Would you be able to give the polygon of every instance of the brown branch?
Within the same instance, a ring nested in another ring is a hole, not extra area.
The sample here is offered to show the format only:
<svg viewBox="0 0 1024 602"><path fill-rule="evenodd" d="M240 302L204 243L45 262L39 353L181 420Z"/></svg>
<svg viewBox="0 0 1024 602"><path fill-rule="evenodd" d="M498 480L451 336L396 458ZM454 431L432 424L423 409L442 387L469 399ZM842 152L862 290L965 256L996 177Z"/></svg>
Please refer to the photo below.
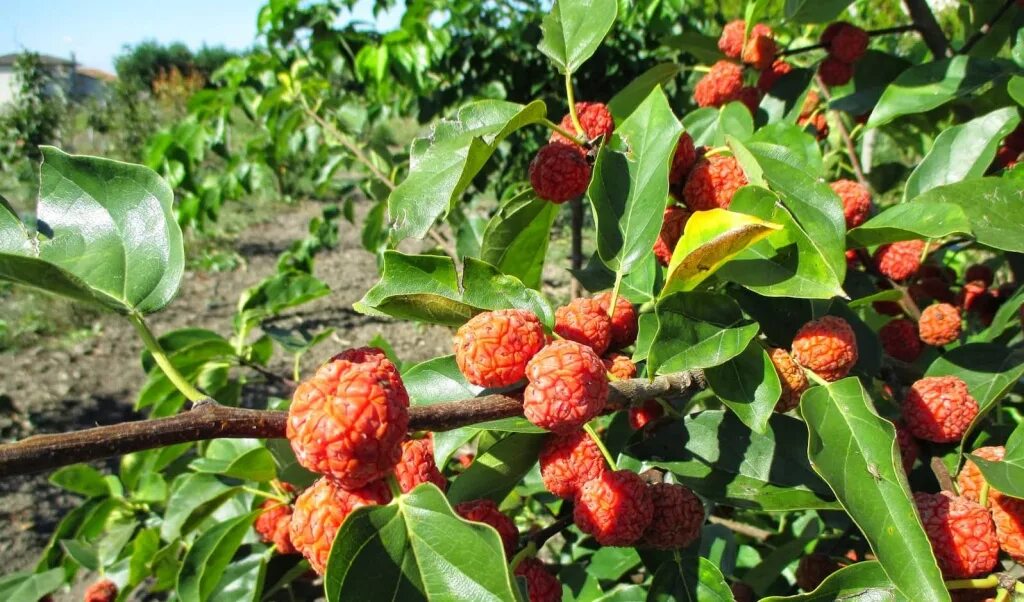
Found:
<svg viewBox="0 0 1024 602"><path fill-rule="evenodd" d="M958 54L967 54L985 35L989 33L997 21L1015 4L1017 0L1006 0L996 13L985 22L963 45L958 52Z"/></svg>
<svg viewBox="0 0 1024 602"><path fill-rule="evenodd" d="M775 533L769 531L730 519L712 515L708 519L709 523L720 525L738 534L744 535L753 539L761 544Z"/></svg>
<svg viewBox="0 0 1024 602"><path fill-rule="evenodd" d="M65 433L33 436L17 442L0 445L0 477L4 477L52 469L62 466L182 443L223 438L281 438L285 436L286 412L246 409L224 406L212 400L204 400L188 411L172 417L135 421ZM410 408L410 431L445 431L473 424L522 415L522 402L508 395L495 394L458 401ZM656 377L653 381L638 379L610 382L606 411L618 410L655 397L687 397L706 387L703 372L696 370Z"/></svg>
<svg viewBox="0 0 1024 602"><path fill-rule="evenodd" d="M942 458L936 456L931 459L930 463L930 467L934 474L940 486L941 490L955 495L957 491L952 478Z"/></svg>
<svg viewBox="0 0 1024 602"><path fill-rule="evenodd" d="M925 0L903 0L915 26L921 34L922 38L936 59L952 57L953 52L948 40L930 8Z"/></svg>

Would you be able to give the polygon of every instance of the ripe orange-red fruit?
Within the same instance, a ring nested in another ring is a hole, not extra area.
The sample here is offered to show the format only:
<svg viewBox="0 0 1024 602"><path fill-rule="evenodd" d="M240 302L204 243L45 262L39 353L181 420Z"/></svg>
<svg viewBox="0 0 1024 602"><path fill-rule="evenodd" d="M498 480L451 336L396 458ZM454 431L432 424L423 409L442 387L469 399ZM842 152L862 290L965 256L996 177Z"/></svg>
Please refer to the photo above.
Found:
<svg viewBox="0 0 1024 602"><path fill-rule="evenodd" d="M593 536L601 546L630 546L639 540L653 519L653 504L647 484L634 472L627 470L605 472L584 484L575 499L574 522L580 530Z"/></svg>
<svg viewBox="0 0 1024 602"><path fill-rule="evenodd" d="M772 348L769 352L770 358L779 377L782 388L782 394L775 407L775 412L787 412L799 405L801 395L810 386L806 375L802 369L784 349L778 348Z"/></svg>
<svg viewBox="0 0 1024 602"><path fill-rule="evenodd" d="M731 101L738 99L743 86L743 71L741 66L729 61L722 60L715 63L707 74L700 79L694 89L694 98L699 107L719 107Z"/></svg>
<svg viewBox="0 0 1024 602"><path fill-rule="evenodd" d="M947 303L939 303L927 307L922 312L918 322L918 331L920 340L929 345L936 346L942 346L956 341L961 333L961 315L957 308Z"/></svg>
<svg viewBox="0 0 1024 602"><path fill-rule="evenodd" d="M346 370L349 364L357 364L373 368L373 374L378 378L387 381L389 387L398 388L402 386L401 376L397 368L387 357L384 351L375 347L359 347L345 350L335 355L328 361L318 368L315 377L329 381L338 380L341 371Z"/></svg>
<svg viewBox="0 0 1024 602"><path fill-rule="evenodd" d="M529 166L529 178L534 191L539 198L556 203L561 203L580 196L585 192L590 181L592 169L583 152L575 145L555 142L547 144L539 150Z"/></svg>
<svg viewBox="0 0 1024 602"><path fill-rule="evenodd" d="M990 508L1000 548L1005 552L1017 563L1024 562L1024 500L1003 495L995 498L990 498Z"/></svg>
<svg viewBox="0 0 1024 602"><path fill-rule="evenodd" d="M925 248L925 242L921 240L907 240L880 246L875 252L874 257L876 267L881 274L894 280L904 280L916 274L921 265L921 261Z"/></svg>
<svg viewBox="0 0 1024 602"><path fill-rule="evenodd" d="M682 183L691 170L697 159L697 153L692 136L688 133L683 133L680 137L673 155L673 159L671 164L669 178L670 185L674 186Z"/></svg>
<svg viewBox="0 0 1024 602"><path fill-rule="evenodd" d="M612 353L602 359L607 372L617 379L622 380L631 379L635 377L637 373L637 369L635 364L627 355L616 353Z"/></svg>
<svg viewBox="0 0 1024 602"><path fill-rule="evenodd" d="M827 27L821 37L821 41L827 48L830 56L845 63L851 64L857 62L866 52L869 42L869 37L866 31L854 25L844 22L834 22Z"/></svg>
<svg viewBox="0 0 1024 602"><path fill-rule="evenodd" d="M635 430L640 430L648 424L663 416L665 412L663 407L657 400L649 399L638 405L630 406L628 414L628 419L631 427Z"/></svg>
<svg viewBox="0 0 1024 602"><path fill-rule="evenodd" d="M818 67L818 73L823 83L828 86L839 86L847 84L853 78L854 70L853 66L830 56L821 61Z"/></svg>
<svg viewBox="0 0 1024 602"><path fill-rule="evenodd" d="M684 202L691 211L709 210L716 208L728 208L737 190L748 183L746 176L737 160L733 156L713 155L699 160L691 172L683 189Z"/></svg>
<svg viewBox="0 0 1024 602"><path fill-rule="evenodd" d="M648 486L653 506L653 519L645 531L638 545L663 550L676 549L686 547L699 538L704 520L704 508L702 502L689 488L679 484L658 483Z"/></svg>
<svg viewBox="0 0 1024 602"><path fill-rule="evenodd" d="M775 60L775 56L777 52L777 46L775 42L771 37L762 35L751 36L745 45L742 54L742 61L747 64L758 70L763 70L769 68Z"/></svg>
<svg viewBox="0 0 1024 602"><path fill-rule="evenodd" d="M575 105L580 124L583 128L586 139L593 140L601 136L608 137L613 133L614 129L613 117L605 104L598 102L577 102ZM560 123L560 127L566 131L575 133L576 129L570 114L565 114ZM555 131L551 136L549 142L559 142L569 144L574 143Z"/></svg>
<svg viewBox="0 0 1024 602"><path fill-rule="evenodd" d="M938 443L948 443L960 440L979 410L977 402L970 394L964 381L954 376L924 377L915 382L911 387L904 402L902 410L903 421L909 432L917 438Z"/></svg>
<svg viewBox="0 0 1024 602"><path fill-rule="evenodd" d="M272 543L279 554L294 554L296 550L289 537L289 532L292 510L290 504L274 499L267 499L261 506L262 511L254 523L254 530L259 534L262 541L266 543ZM282 487L287 491L293 491L292 486L282 482Z"/></svg>
<svg viewBox="0 0 1024 602"><path fill-rule="evenodd" d="M895 423L896 435L896 439L904 472L909 473L920 453L920 449L917 442L902 423Z"/></svg>
<svg viewBox="0 0 1024 602"><path fill-rule="evenodd" d="M293 545L309 562L315 573L323 575L336 533L348 515L359 507L386 504L391 501L391 493L384 481L376 481L363 488L352 490L346 490L340 487L336 481L328 477L322 477L308 488L296 499L290 524L289 536Z"/></svg>
<svg viewBox="0 0 1024 602"><path fill-rule="evenodd" d="M606 469L605 461L599 448L592 438L584 431L578 430L561 435L553 434L548 436L539 454L539 463L541 475L546 488L553 494L564 499L573 499L584 483L601 475Z"/></svg>
<svg viewBox="0 0 1024 602"><path fill-rule="evenodd" d="M978 504L961 497L955 497L946 491L938 494L914 493L914 500L942 573L948 579L970 578L991 572L997 564L999 547L993 522L988 512Z"/></svg>
<svg viewBox="0 0 1024 602"><path fill-rule="evenodd" d="M661 231L653 249L658 262L664 266L668 266L675 248L684 231L685 225L692 213L685 208L677 205L673 205L666 208L663 217L663 222Z"/></svg>
<svg viewBox="0 0 1024 602"><path fill-rule="evenodd" d="M760 91L767 94L779 79L792 71L792 67L789 63L782 59L777 59L769 67L761 71L757 82L757 86Z"/></svg>
<svg viewBox="0 0 1024 602"><path fill-rule="evenodd" d="M527 367L527 376L529 383L523 394L524 415L533 424L557 433L565 433L579 429L603 410L607 400L608 384L603 363L590 347L572 341L562 340L551 343L531 359Z"/></svg>
<svg viewBox="0 0 1024 602"><path fill-rule="evenodd" d="M454 507L455 512L465 519L470 521L484 523L494 528L498 533L502 541L506 557L511 558L514 553L519 535L514 523L511 518L501 512L495 502L489 499L482 499L469 501L458 504Z"/></svg>
<svg viewBox="0 0 1024 602"><path fill-rule="evenodd" d="M744 47L744 36L746 25L745 20L739 19L730 22L724 27L722 32L718 41L718 47L727 57L736 59L740 58L742 52ZM750 33L750 39L754 38L758 36L766 36L771 37L773 34L769 26L759 23L752 26Z"/></svg>
<svg viewBox="0 0 1024 602"><path fill-rule="evenodd" d="M736 99L747 107L752 114L756 114L761 100L761 92L756 86L744 86L739 92Z"/></svg>
<svg viewBox="0 0 1024 602"><path fill-rule="evenodd" d="M459 328L453 340L456 360L460 370L470 383L484 387L503 387L512 385L524 377L527 363L545 344L544 330L538 318L531 312L519 309L508 309L481 313Z"/></svg>
<svg viewBox="0 0 1024 602"><path fill-rule="evenodd" d="M616 297L615 310L610 316L611 324L611 337L610 348L618 349L634 344L638 330L638 319L633 304L624 296L620 294ZM610 312L611 292L595 294L594 299L606 314Z"/></svg>
<svg viewBox="0 0 1024 602"><path fill-rule="evenodd" d="M429 482L434 484L443 491L447 488L447 481L438 468L435 461L432 440L427 438L409 439L402 443L402 452L400 460L395 469L395 474L401 491L406 494L420 484Z"/></svg>
<svg viewBox="0 0 1024 602"><path fill-rule="evenodd" d="M521 560L515 569L514 574L522 577L526 580L529 602L560 602L562 598L562 585L548 570L543 563L535 558L528 557Z"/></svg>
<svg viewBox="0 0 1024 602"><path fill-rule="evenodd" d="M827 381L836 381L846 376L857 362L858 356L858 348L853 329L846 320L835 316L825 316L807 323L797 331L792 344L791 354L797 363L811 370Z"/></svg>
<svg viewBox="0 0 1024 602"><path fill-rule="evenodd" d="M818 112L806 117L802 117L798 119L798 125L806 128L810 127L817 140L823 140L827 138L830 131L826 114L823 112Z"/></svg>
<svg viewBox="0 0 1024 602"><path fill-rule="evenodd" d="M801 557L795 574L797 586L807 592L813 591L830 575L838 570L840 566L838 562L826 554L816 552Z"/></svg>
<svg viewBox="0 0 1024 602"><path fill-rule="evenodd" d="M408 426L408 395L400 380L392 377L390 371L382 368L382 363L368 363L354 364L345 360L336 360L321 368L315 376L297 386L288 414L286 434L300 464L310 470L333 477L342 488L357 489L390 473L401 456L401 444Z"/></svg>
<svg viewBox="0 0 1024 602"><path fill-rule="evenodd" d="M914 362L920 355L922 351L922 343L918 337L917 326L909 319L901 318L890 321L881 327L878 334L884 351L893 358L906 362Z"/></svg>
<svg viewBox="0 0 1024 602"><path fill-rule="evenodd" d="M847 229L855 228L866 221L871 211L871 198L870 191L856 181L845 179L840 179L830 184L831 188L842 200Z"/></svg>
<svg viewBox="0 0 1024 602"><path fill-rule="evenodd" d="M977 464L968 457L960 471L957 478L958 488L962 496L972 501L980 502L980 492L983 487L985 480ZM992 462L1002 461L1005 454L1005 448L1001 446L986 446L974 450L969 453ZM1000 492L993 488L989 488L989 501L1001 496Z"/></svg>
<svg viewBox="0 0 1024 602"><path fill-rule="evenodd" d="M971 312L977 312L978 308L985 303L981 300L985 298L988 292L987 285L980 279L975 281L969 281L964 285L958 298L958 304L964 311Z"/></svg>
<svg viewBox="0 0 1024 602"><path fill-rule="evenodd" d="M118 587L114 582L108 579L102 579L91 584L86 590L84 594L84 602L114 602L118 594Z"/></svg>
<svg viewBox="0 0 1024 602"><path fill-rule="evenodd" d="M578 298L571 301L568 305L558 308L555 313L555 323L554 330L557 334L565 339L586 345L599 355L604 353L608 348L611 342L612 323L607 313L607 308L603 309L598 301L592 298Z"/></svg>

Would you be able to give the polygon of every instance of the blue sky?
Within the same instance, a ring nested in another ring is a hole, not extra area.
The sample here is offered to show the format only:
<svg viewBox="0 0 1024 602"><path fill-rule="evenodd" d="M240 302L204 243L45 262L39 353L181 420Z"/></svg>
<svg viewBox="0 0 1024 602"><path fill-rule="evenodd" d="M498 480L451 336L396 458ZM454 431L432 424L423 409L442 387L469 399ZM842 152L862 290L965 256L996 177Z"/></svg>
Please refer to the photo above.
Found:
<svg viewBox="0 0 1024 602"><path fill-rule="evenodd" d="M192 48L221 45L234 49L241 49L252 45L255 38L257 12L265 1L259 0L0 0L0 55L25 49L67 58L73 51L79 64L113 72L113 59L125 45L151 39L166 43L180 41ZM353 15L360 20L373 21L370 0L361 0ZM389 28L394 26L400 14L382 16L379 27Z"/></svg>

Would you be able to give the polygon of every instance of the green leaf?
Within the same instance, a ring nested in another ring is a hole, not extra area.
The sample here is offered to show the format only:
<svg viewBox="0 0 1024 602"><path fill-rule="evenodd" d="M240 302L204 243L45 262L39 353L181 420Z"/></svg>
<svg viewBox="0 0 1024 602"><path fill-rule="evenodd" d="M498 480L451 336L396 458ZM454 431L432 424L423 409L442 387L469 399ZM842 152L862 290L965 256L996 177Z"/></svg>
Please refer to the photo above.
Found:
<svg viewBox="0 0 1024 602"><path fill-rule="evenodd" d="M427 600L439 602L459 602L469 600L513 602L517 600L514 582L506 565L501 541L496 531L490 526L463 520L455 514L440 491L433 484L424 484L386 506L361 507L348 516L337 533L328 563L324 586L328 602L379 599L382 591L391 599L407 601Z"/></svg>
<svg viewBox="0 0 1024 602"><path fill-rule="evenodd" d="M685 131L691 135L696 146L723 146L726 142L726 135L741 141L745 141L753 135L754 131L753 119L749 110L739 102L731 102L718 109L708 107L692 111L685 116L682 121Z"/></svg>
<svg viewBox="0 0 1024 602"><path fill-rule="evenodd" d="M782 146L788 149L796 158L800 165L804 166L809 173L821 173L824 167L824 163L819 145L813 136L807 132L805 128L786 122L776 122L760 128L749 138L748 142L753 143L757 142ZM730 209L734 208L730 204Z"/></svg>
<svg viewBox="0 0 1024 602"><path fill-rule="evenodd" d="M1018 425L1007 440L1003 460L996 462L990 461L972 454L971 458L979 468L990 485L1003 494L1018 498L1024 498L1024 425Z"/></svg>
<svg viewBox="0 0 1024 602"><path fill-rule="evenodd" d="M133 540L129 564L129 573L128 582L130 586L136 586L152 574L151 566L160 545L159 532L156 528L148 528L140 531Z"/></svg>
<svg viewBox="0 0 1024 602"><path fill-rule="evenodd" d="M619 274L629 273L632 267L650 255L661 228L662 216L668 194L668 175L670 160L681 132L681 126L673 114L661 87L656 87L644 101L615 131L612 140L600 149L587 195L592 205L596 222L598 254L604 263Z"/></svg>
<svg viewBox="0 0 1024 602"><path fill-rule="evenodd" d="M615 94L607 104L607 108L617 123L621 122L632 114L656 88L662 88L680 74L683 69L682 65L675 63L662 63L652 67L637 77Z"/></svg>
<svg viewBox="0 0 1024 602"><path fill-rule="evenodd" d="M910 67L911 63L906 59L884 51L868 49L864 56L854 65L854 74L852 84L852 91L844 96L836 96L827 104L830 110L843 111L855 116L866 116L872 111L887 88L896 78Z"/></svg>
<svg viewBox="0 0 1024 602"><path fill-rule="evenodd" d="M158 338L161 347L168 356L177 360L176 366L180 364L192 364L202 360L231 357L235 355L233 347L229 341L219 334L210 330L199 328L183 328L166 333ZM148 373L153 371L157 366L152 354L148 349L144 349L141 354L142 368Z"/></svg>
<svg viewBox="0 0 1024 602"><path fill-rule="evenodd" d="M262 599L261 593L263 588L268 559L267 555L262 553L253 553L246 557L231 562L224 572L210 596L209 600L230 600L234 602L256 602Z"/></svg>
<svg viewBox="0 0 1024 602"><path fill-rule="evenodd" d="M190 463L189 467L200 473L211 473L245 480L262 482L272 480L276 475L276 467L272 453L257 439L217 439L210 442L203 457Z"/></svg>
<svg viewBox="0 0 1024 602"><path fill-rule="evenodd" d="M977 341L982 342L991 342L1002 335L1006 330L1020 326L1020 308L1024 303L1024 288L1019 289L999 307L990 325L981 333L977 336Z"/></svg>
<svg viewBox="0 0 1024 602"><path fill-rule="evenodd" d="M910 600L898 591L877 561L862 561L842 568L829 576L813 591L790 596L772 596L764 598L760 602L823 602L827 600L873 601L902 602Z"/></svg>
<svg viewBox="0 0 1024 602"><path fill-rule="evenodd" d="M54 592L64 584L64 571L60 569L52 569L41 572L34 572L26 571L9 574L0 578L0 599L15 601L23 600L28 601L41 599L45 596Z"/></svg>
<svg viewBox="0 0 1024 602"><path fill-rule="evenodd" d="M635 303L645 303L654 299L653 293L657 278L658 267L656 258L652 255L624 275L620 283L620 293ZM594 292L607 290L613 288L615 283L615 274L603 263L595 252L588 260L584 268L580 270L570 270L573 274L588 291Z"/></svg>
<svg viewBox="0 0 1024 602"><path fill-rule="evenodd" d="M231 487L223 483L214 476L209 474L186 473L178 477L173 481L161 530L161 538L166 541L173 541L187 531L186 523L191 523L192 527L238 491L236 487Z"/></svg>
<svg viewBox="0 0 1024 602"><path fill-rule="evenodd" d="M540 449L545 439L545 435L537 434L511 433L489 447L482 453L477 454L469 468L452 481L447 494L449 501L454 504L477 499L487 498L499 503L508 495L536 463Z"/></svg>
<svg viewBox="0 0 1024 602"><path fill-rule="evenodd" d="M185 555L178 576L176 591L179 598L184 602L200 602L211 599L212 594L259 512L255 511L214 525L199 537Z"/></svg>
<svg viewBox="0 0 1024 602"><path fill-rule="evenodd" d="M741 324L743 317L738 304L726 295L701 292L682 292L660 299L655 309L658 324L647 358L647 374L663 374L697 368L706 368L719 365L739 355L759 332L757 323Z"/></svg>
<svg viewBox="0 0 1024 602"><path fill-rule="evenodd" d="M858 378L847 378L828 385L813 387L802 396L800 409L810 432L808 455L815 469L830 485L843 507L865 536L885 572L899 591L909 598L942 601L950 600L927 537L917 515L901 462L893 424L878 416Z"/></svg>
<svg viewBox="0 0 1024 602"><path fill-rule="evenodd" d="M590 556L587 568L587 573L600 580L617 581L628 571L640 564L641 559L635 549L622 547L601 547Z"/></svg>
<svg viewBox="0 0 1024 602"><path fill-rule="evenodd" d="M689 487L703 497L715 502L737 507L771 511L837 508L831 489L811 468L806 454L808 434L804 423L795 418L781 414L771 414L765 433L754 433L731 412L709 409L681 420L660 424L650 436L628 445L623 452L623 457L632 459L633 468L656 466L672 472L678 482Z"/></svg>
<svg viewBox="0 0 1024 602"><path fill-rule="evenodd" d="M948 203L959 205L970 223L972 232L979 243L1007 251L1024 252L1024 237L1020 236L1020 232L1024 231L1024 204L1020 185L1009 179L987 177L974 180L936 187L915 198L913 203L926 204L930 211L935 204Z"/></svg>
<svg viewBox="0 0 1024 602"><path fill-rule="evenodd" d="M853 0L786 0L784 12L786 20L802 23L826 23L833 20L840 15L847 6L851 4Z"/></svg>
<svg viewBox="0 0 1024 602"><path fill-rule="evenodd" d="M548 246L552 226L559 210L559 205L537 198L530 190L515 197L503 205L487 224L484 230L479 258L492 265L504 274L518 278L528 287L540 290L544 261Z"/></svg>
<svg viewBox="0 0 1024 602"><path fill-rule="evenodd" d="M289 270L274 275L265 279L255 286L243 292L239 300L238 311L242 320L248 322L253 322L277 315L286 309L298 306L329 294L330 288L320 280L309 274L294 270Z"/></svg>
<svg viewBox="0 0 1024 602"><path fill-rule="evenodd" d="M59 469L49 476L50 483L69 491L89 497L106 495L111 492L102 474L94 468L85 464L76 464Z"/></svg>
<svg viewBox="0 0 1024 602"><path fill-rule="evenodd" d="M618 7L616 0L556 0L549 14L544 17L541 26L543 37L538 47L541 52L550 58L562 73L574 73L597 49L615 22Z"/></svg>
<svg viewBox="0 0 1024 602"><path fill-rule="evenodd" d="M1007 60L983 59L960 55L953 57L915 65L903 72L883 93L872 113L867 124L868 128L879 127L901 116L925 112L940 106L956 98L968 95L991 82L997 85L1017 69Z"/></svg>
<svg viewBox="0 0 1024 602"><path fill-rule="evenodd" d="M61 546L65 551L65 553L81 566L91 571L98 571L101 565L95 547L85 542L71 539L61 541Z"/></svg>
<svg viewBox="0 0 1024 602"><path fill-rule="evenodd" d="M398 241L409 237L422 238L437 218L447 215L459 197L467 188L502 140L514 131L546 118L546 109L543 101L535 101L527 105L495 100L483 100L463 106L453 119L443 120L436 124L430 134L413 142L410 153L410 169L408 177L392 191L388 199L388 212L393 225L393 235Z"/></svg>
<svg viewBox="0 0 1024 602"><path fill-rule="evenodd" d="M40 168L40 192L36 216L39 235L30 236L7 204L0 205L0 238L5 241L0 248L0 279L40 289L120 313L151 313L166 306L177 291L184 267L184 254L181 231L172 214L173 192L156 173L144 167L100 158L68 155L55 148L43 146L43 162Z"/></svg>
<svg viewBox="0 0 1024 602"><path fill-rule="evenodd" d="M706 558L689 556L680 558L678 562L666 562L659 567L654 576L646 598L646 602L730 602L734 600L732 593L720 569Z"/></svg>
<svg viewBox="0 0 1024 602"><path fill-rule="evenodd" d="M956 204L945 202L929 202L928 211L924 211L915 203L905 203L889 207L860 226L849 232L849 237L857 246L866 247L913 239L936 239L956 234L970 235L971 225L964 211Z"/></svg>
<svg viewBox="0 0 1024 602"><path fill-rule="evenodd" d="M718 36L705 35L695 31L688 31L680 34L666 37L660 40L661 44L666 48L678 50L692 55L700 64L712 64L725 58L717 44Z"/></svg>
<svg viewBox="0 0 1024 602"><path fill-rule="evenodd" d="M1020 105L1024 107L1024 76L1016 75L1010 78L1007 86L1009 95Z"/></svg>
<svg viewBox="0 0 1024 602"><path fill-rule="evenodd" d="M469 257L465 258L463 275L460 283L453 259L448 257L428 255L406 255L396 251L387 251L384 255L384 263L380 280L353 308L368 315L385 315L405 319L449 326L460 326L478 313L489 310L516 308L531 311L546 325L553 325L553 312L549 304L539 292L528 288L517 278L502 274L489 264Z"/></svg>
<svg viewBox="0 0 1024 602"><path fill-rule="evenodd" d="M711 391L748 426L756 433L764 433L775 406L779 399L782 391L779 377L769 356L757 341L751 341L741 353L723 364L705 369L705 376Z"/></svg>
<svg viewBox="0 0 1024 602"><path fill-rule="evenodd" d="M1007 107L992 112L962 124L945 129L937 137L931 149L914 170L907 181L903 197L905 201L938 186L982 177L994 159L997 147L1004 138L1015 129L1020 121L1017 108Z"/></svg>

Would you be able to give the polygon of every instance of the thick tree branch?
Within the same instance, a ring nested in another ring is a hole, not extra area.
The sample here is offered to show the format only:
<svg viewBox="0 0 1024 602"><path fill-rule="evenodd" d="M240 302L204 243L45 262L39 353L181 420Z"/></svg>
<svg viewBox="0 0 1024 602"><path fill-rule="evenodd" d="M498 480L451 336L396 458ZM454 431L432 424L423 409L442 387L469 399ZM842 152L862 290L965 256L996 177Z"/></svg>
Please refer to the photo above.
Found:
<svg viewBox="0 0 1024 602"><path fill-rule="evenodd" d="M203 400L188 411L172 417L136 421L59 434L36 435L17 442L0 445L0 478L52 469L57 467L177 444L222 438L281 438L285 436L286 412L264 411L223 406L212 400ZM522 415L522 402L507 395L495 394L453 402L410 408L410 431L445 431L473 424ZM652 382L641 378L610 383L606 411L618 410L656 397L686 398L706 387L703 372L696 370L656 377Z"/></svg>
<svg viewBox="0 0 1024 602"><path fill-rule="evenodd" d="M925 43L936 59L951 57L953 52L948 40L930 8L925 0L903 0L914 24L920 32Z"/></svg>

